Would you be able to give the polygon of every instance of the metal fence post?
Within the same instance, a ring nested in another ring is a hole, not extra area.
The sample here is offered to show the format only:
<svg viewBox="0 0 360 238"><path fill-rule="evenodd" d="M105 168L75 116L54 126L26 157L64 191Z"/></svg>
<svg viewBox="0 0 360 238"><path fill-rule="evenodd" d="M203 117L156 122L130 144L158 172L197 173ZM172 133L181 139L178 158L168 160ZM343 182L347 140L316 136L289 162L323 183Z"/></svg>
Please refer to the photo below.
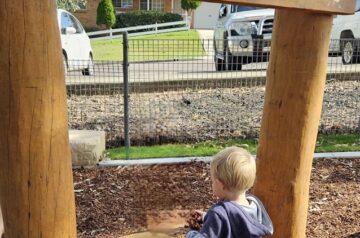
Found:
<svg viewBox="0 0 360 238"><path fill-rule="evenodd" d="M126 155L126 159L130 158L129 157L130 142L129 133L129 108L128 101L129 95L128 74L128 69L129 65L128 58L128 34L127 32L123 32L123 80L124 100L124 140Z"/></svg>

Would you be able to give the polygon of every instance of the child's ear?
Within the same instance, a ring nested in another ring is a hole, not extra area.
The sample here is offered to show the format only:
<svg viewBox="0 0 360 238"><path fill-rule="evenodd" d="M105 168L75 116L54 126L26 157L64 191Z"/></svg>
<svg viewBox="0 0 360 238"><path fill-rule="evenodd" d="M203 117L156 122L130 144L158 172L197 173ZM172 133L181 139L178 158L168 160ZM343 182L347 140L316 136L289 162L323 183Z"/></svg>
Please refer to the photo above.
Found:
<svg viewBox="0 0 360 238"><path fill-rule="evenodd" d="M218 179L218 181L220 184L223 190L228 190L228 186L225 185L222 181Z"/></svg>

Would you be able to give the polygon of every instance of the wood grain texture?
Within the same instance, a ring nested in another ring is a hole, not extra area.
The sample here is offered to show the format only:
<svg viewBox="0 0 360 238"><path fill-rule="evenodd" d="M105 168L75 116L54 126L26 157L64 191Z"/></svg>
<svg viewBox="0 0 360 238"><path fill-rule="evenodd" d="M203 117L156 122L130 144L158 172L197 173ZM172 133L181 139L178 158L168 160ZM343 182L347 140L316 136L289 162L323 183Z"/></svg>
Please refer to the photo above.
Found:
<svg viewBox="0 0 360 238"><path fill-rule="evenodd" d="M314 151L322 106L326 74L328 49L332 20L331 15L319 14L293 10L276 10L271 53L269 67L267 73L267 78L265 100L257 159L258 172L255 187L255 193L265 204L273 221L275 228L275 237L282 238L304 238L306 225L308 205L310 176Z"/></svg>
<svg viewBox="0 0 360 238"><path fill-rule="evenodd" d="M4 219L5 235L10 238L15 237L69 238L76 237L75 207L67 122L67 110L63 66L61 53L60 36L57 22L55 1L37 0L2 0L0 4L0 22L1 26L0 37L0 175L0 202Z"/></svg>
<svg viewBox="0 0 360 238"><path fill-rule="evenodd" d="M258 6L272 8L281 8L296 9L317 12L336 14L353 14L355 11L355 0L316 0L312 1L308 0L206 0L206 2L211 2L233 4L241 4L253 6Z"/></svg>

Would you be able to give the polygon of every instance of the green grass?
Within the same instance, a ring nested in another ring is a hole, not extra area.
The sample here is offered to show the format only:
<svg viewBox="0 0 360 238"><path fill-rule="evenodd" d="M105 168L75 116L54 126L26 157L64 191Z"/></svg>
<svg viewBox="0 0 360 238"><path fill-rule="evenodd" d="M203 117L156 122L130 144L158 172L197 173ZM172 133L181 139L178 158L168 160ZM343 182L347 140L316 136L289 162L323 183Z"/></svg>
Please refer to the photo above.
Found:
<svg viewBox="0 0 360 238"><path fill-rule="evenodd" d="M360 134L347 134L345 135L319 135L317 139L316 148L316 152L335 152L356 151L360 151Z"/></svg>
<svg viewBox="0 0 360 238"><path fill-rule="evenodd" d="M181 157L209 156L213 155L222 149L229 146L235 145L247 148L252 153L255 155L258 143L256 139L248 139L244 140L240 139L232 139L230 140L220 140L189 144L172 144L153 146L132 146L129 152L130 159L147 158ZM316 152L330 152L353 151L360 151L360 134L349 134L347 135L319 135L317 141L316 148ZM107 150L107 157L114 159L126 159L125 148L123 147Z"/></svg>
<svg viewBox="0 0 360 238"><path fill-rule="evenodd" d="M188 31L184 31L141 36L129 37L129 61L143 61L166 60L190 59L204 55L204 51L199 37L197 32L193 30ZM105 60L114 61L123 59L123 49L122 38L118 38L111 40L91 40L91 43L94 55L94 60Z"/></svg>

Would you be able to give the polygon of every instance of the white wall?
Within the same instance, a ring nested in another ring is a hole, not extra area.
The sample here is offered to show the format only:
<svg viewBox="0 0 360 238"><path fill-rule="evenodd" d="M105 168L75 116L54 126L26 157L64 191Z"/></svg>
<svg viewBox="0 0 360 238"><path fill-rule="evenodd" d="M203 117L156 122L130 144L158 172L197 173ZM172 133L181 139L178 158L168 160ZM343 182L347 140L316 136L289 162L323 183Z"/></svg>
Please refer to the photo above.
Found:
<svg viewBox="0 0 360 238"><path fill-rule="evenodd" d="M216 20L217 22L219 12L220 4L218 3L201 2L201 4L196 10L194 16L194 28L197 29L213 29L215 28Z"/></svg>

